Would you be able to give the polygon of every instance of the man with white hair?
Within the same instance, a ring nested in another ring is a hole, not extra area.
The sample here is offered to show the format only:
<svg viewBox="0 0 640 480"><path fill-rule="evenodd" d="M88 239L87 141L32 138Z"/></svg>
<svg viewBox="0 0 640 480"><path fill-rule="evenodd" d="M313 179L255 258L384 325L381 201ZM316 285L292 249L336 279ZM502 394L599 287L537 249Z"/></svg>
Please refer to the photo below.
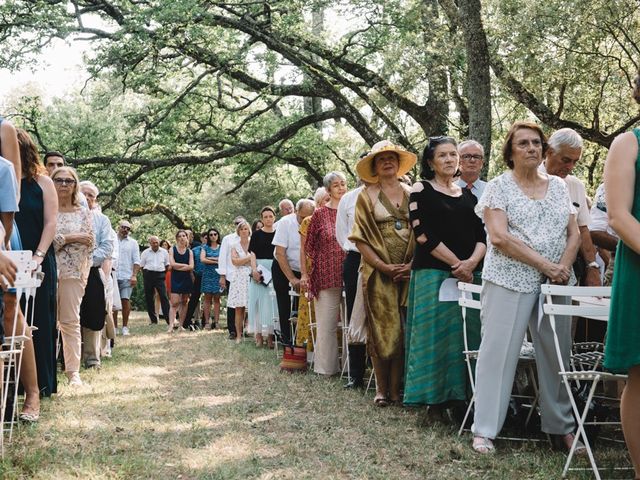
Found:
<svg viewBox="0 0 640 480"><path fill-rule="evenodd" d="M458 145L459 163L460 176L456 182L460 187L468 189L475 195L477 199L480 199L487 183L479 178L484 164L484 149L481 143L474 140L465 140Z"/></svg>
<svg viewBox="0 0 640 480"><path fill-rule="evenodd" d="M158 324L158 319L155 308L154 295L156 291L160 300L162 313L168 325L170 323L169 316L169 301L166 289L165 280L166 273L170 266L169 255L166 249L160 247L160 239L153 235L148 238L149 248L143 251L140 258L140 264L143 274L144 292L148 316L151 324Z"/></svg>
<svg viewBox="0 0 640 480"><path fill-rule="evenodd" d="M295 211L281 218L272 243L275 247L274 261L272 265L272 273L273 285L276 295L281 333L284 343L290 343L295 339L291 338L290 326L291 300L289 296L289 284L296 290L299 290L301 273L300 262L300 239L299 228L304 218L313 214L315 206L312 200L302 199L297 202Z"/></svg>
<svg viewBox="0 0 640 480"><path fill-rule="evenodd" d="M95 247L93 254L92 263L80 309L80 319L82 339L82 359L86 368L100 368L101 332L108 314L106 300L106 288L107 282L111 281L111 258L114 247L114 242L111 233L111 222L97 207L98 188L91 181L82 181L79 185L80 189L87 201L88 207L92 214L95 240Z"/></svg>
<svg viewBox="0 0 640 480"><path fill-rule="evenodd" d="M588 286L601 286L599 266L596 260L596 252L589 229L590 215L585 186L579 179L571 174L575 166L581 157L583 149L583 139L577 132L569 128L563 128L556 131L548 140L548 145L544 161L540 169L551 175L555 175L564 179L572 202L577 211L577 222L579 227L581 242L578 257L574 266L574 271L581 284Z"/></svg>
<svg viewBox="0 0 640 480"><path fill-rule="evenodd" d="M219 284L221 289L230 288L230 281L227 280L227 275L233 271L233 266L231 260L231 246L239 241L240 239L234 228L234 231L223 238L221 243L218 261L218 267L216 270L220 276ZM229 335L229 339L236 339L237 334L235 324L235 308L227 308L227 324ZM234 227L237 227L242 222L246 221L241 215L234 218Z"/></svg>

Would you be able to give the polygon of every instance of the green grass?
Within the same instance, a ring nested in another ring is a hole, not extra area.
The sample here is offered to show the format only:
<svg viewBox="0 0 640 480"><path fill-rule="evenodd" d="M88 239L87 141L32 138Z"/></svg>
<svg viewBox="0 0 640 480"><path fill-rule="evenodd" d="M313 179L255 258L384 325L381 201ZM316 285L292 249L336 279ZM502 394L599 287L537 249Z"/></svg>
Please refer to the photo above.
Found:
<svg viewBox="0 0 640 480"><path fill-rule="evenodd" d="M325 479L541 479L560 478L565 455L552 451L546 444L497 442L497 454L479 457L471 451L469 434L457 438L455 426L425 425L423 409L374 408L371 396L343 390L340 380L280 373L273 350L257 350L249 339L240 346L226 339L224 332L166 334L163 326L147 326L144 314L134 314L131 337L118 337L113 359L104 359L102 371L81 372L85 386L72 390L61 375L58 396L52 400L43 402L41 420L37 426L19 428L0 465L0 478L5 479L276 479L312 478ZM628 463L622 447L597 453L603 464L615 466ZM587 472L569 478L592 478Z"/></svg>

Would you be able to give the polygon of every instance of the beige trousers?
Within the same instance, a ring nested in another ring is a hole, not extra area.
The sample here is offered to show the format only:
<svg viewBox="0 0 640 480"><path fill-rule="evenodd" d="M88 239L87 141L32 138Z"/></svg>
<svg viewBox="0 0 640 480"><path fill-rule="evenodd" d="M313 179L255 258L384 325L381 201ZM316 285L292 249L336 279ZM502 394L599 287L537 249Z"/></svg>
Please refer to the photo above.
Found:
<svg viewBox="0 0 640 480"><path fill-rule="evenodd" d="M58 325L63 341L63 350L65 365L65 372L68 374L79 372L81 355L81 332L79 316L80 312L80 307L86 282L80 279L59 279L58 288Z"/></svg>
<svg viewBox="0 0 640 480"><path fill-rule="evenodd" d="M315 316L317 324L316 331L316 343L314 351L314 371L319 374L332 375L339 373L340 369L338 354L337 326L340 319L341 288L331 288L320 291L317 297L314 301L315 312Z"/></svg>
<svg viewBox="0 0 640 480"><path fill-rule="evenodd" d="M82 361L87 368L100 365L101 349L101 342L102 330L96 331L83 327L81 328L82 340Z"/></svg>

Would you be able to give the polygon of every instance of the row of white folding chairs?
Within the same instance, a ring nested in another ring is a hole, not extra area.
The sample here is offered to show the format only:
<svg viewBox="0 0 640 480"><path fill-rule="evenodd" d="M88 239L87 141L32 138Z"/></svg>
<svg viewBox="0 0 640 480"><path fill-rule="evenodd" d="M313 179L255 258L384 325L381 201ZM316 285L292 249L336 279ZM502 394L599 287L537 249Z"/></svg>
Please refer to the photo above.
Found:
<svg viewBox="0 0 640 480"><path fill-rule="evenodd" d="M626 375L617 375L602 370L603 353L599 351L580 353L573 356L569 365L569 370L565 369L556 328L556 321L569 321L573 318L583 318L604 321L608 321L611 287L576 287L548 284L543 284L540 289L545 300L543 307L543 321L549 321L554 335L554 345L564 384L569 396L574 415L577 420L576 434L562 473L563 477L567 476L572 461L579 441L584 442L591 469L598 480L601 476L588 438L585 432L585 425L610 425L617 422L595 421L586 422L586 418L598 386L605 381L623 382L627 379ZM480 309L481 303L479 297L482 287L478 285L459 282L458 287L461 292L459 303L462 307L463 323L464 351L471 387L475 391L474 377L471 363L477 356L477 351L470 350L467 341L466 318L467 309ZM588 396L582 411L578 408L572 388L572 382L586 382L589 386ZM568 297L572 300L567 304L555 302L553 297ZM462 432L473 403L473 396L459 432ZM533 401L531 414L538 401ZM615 468L627 470L627 467ZM599 347L594 342L593 347ZM474 293L478 298L474 299Z"/></svg>
<svg viewBox="0 0 640 480"><path fill-rule="evenodd" d="M585 470L581 468L570 468L578 441L582 441L585 446L591 469L596 479L600 479L601 475L593 453L592 447L585 431L585 425L606 425L619 424L619 422L591 421L586 420L589 411L597 389L603 382L623 382L627 381L627 376L606 372L601 367L603 356L602 352L594 352L593 357L594 361L589 368L584 368L585 364L574 361L570 364L570 368L566 370L562 361L559 339L556 332L556 324L560 321L571 321L572 316L607 322L609 317L609 306L611 294L611 287L576 287L547 284L543 284L542 293L545 297L544 309L545 317L550 323L554 336L555 349L561 369L559 373L562 377L570 399L572 408L577 421L577 429L575 439L565 463L562 474L564 479L569 470ZM589 385L589 392L583 408L579 409L571 386L572 382L583 382ZM567 304L554 302L554 297L570 297L572 301ZM628 470L628 467L613 467L617 470Z"/></svg>
<svg viewBox="0 0 640 480"><path fill-rule="evenodd" d="M12 332L5 332L5 338L0 355L1 369L3 376L0 386L1 390L0 395L0 455L4 456L4 439L6 434L11 442L18 404L18 388L20 380L20 373L24 344L31 338L25 329L18 331L18 319L20 311L20 300L24 297L25 308L24 315L26 322L26 328L32 331L37 328L33 326L34 314L33 305L37 288L42 283L42 274L32 259L32 251L20 250L22 251L4 251L3 254L11 259L16 266L17 270L15 283L9 285L16 296L16 307L14 313ZM11 411L7 412L7 405L12 405ZM11 392L13 397L8 397Z"/></svg>

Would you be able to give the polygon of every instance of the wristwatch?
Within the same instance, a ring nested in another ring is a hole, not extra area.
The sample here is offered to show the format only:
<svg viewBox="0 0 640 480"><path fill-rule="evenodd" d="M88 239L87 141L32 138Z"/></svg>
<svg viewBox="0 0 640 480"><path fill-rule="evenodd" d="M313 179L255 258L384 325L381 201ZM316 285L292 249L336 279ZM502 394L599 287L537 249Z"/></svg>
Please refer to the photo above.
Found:
<svg viewBox="0 0 640 480"><path fill-rule="evenodd" d="M34 253L34 255L39 257L44 258L45 256L45 252L42 251L37 249Z"/></svg>
<svg viewBox="0 0 640 480"><path fill-rule="evenodd" d="M595 261L593 261L587 264L588 269L589 268L594 268L598 269L600 268L598 263Z"/></svg>

